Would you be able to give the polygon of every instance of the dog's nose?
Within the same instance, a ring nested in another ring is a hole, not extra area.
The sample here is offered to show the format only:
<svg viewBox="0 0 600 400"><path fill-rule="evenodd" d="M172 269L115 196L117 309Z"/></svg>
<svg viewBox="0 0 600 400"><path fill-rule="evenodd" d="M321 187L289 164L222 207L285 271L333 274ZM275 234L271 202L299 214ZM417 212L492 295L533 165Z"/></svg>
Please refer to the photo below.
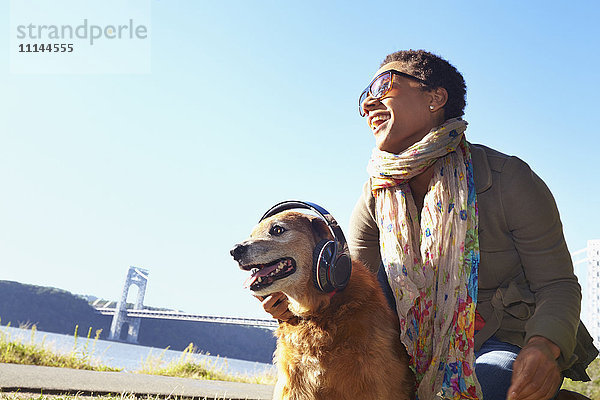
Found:
<svg viewBox="0 0 600 400"><path fill-rule="evenodd" d="M234 259L234 260L239 261L247 249L247 246L242 244L236 244L232 250L231 249L230 253Z"/></svg>

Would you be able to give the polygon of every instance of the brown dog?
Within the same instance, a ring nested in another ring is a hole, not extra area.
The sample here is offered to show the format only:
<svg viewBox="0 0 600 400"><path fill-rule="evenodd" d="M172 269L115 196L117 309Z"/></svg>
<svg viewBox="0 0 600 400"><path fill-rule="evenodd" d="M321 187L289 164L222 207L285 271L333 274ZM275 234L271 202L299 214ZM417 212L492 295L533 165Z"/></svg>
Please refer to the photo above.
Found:
<svg viewBox="0 0 600 400"><path fill-rule="evenodd" d="M273 399L309 400L314 399L332 400L357 399L412 399L414 395L414 380L408 365L408 356L399 339L398 321L388 306L375 276L357 261L353 261L350 281L345 289L332 295L316 289L313 283L313 249L320 240L331 238L331 233L321 218L293 211L286 211L261 221L252 232L250 238L234 247L232 254L243 270L252 270L252 275L245 283L256 295L265 296L275 292L282 292L289 298L289 308L298 318L288 322L281 322L276 332L277 346L274 358L279 371Z"/></svg>

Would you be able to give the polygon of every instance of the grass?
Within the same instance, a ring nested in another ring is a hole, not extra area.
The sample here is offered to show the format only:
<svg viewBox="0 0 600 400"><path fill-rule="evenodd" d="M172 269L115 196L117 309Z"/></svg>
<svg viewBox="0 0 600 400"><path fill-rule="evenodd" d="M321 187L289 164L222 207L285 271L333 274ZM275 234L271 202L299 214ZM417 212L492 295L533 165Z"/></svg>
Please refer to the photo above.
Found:
<svg viewBox="0 0 600 400"><path fill-rule="evenodd" d="M95 396L79 395L78 394L72 395L50 395L27 393L21 393L17 392L15 393L0 393L0 400L93 400L169 400L186 400L186 397L174 396L165 397L146 395L148 396L136 396L132 394L110 395ZM201 400L208 400L207 397Z"/></svg>
<svg viewBox="0 0 600 400"><path fill-rule="evenodd" d="M0 363L11 363L101 371L121 371L121 369L113 368L103 365L94 358L95 344L99 337L101 330L97 330L91 348L89 339L81 351L77 350L78 330L76 326L74 337L74 344L72 350L66 354L58 352L43 341L41 345L34 343L34 339L37 331L34 324L30 329L30 338L28 342L20 338L14 339L8 334L0 331ZM191 342L178 359L168 362L164 361L164 351L156 357L150 352L136 373L207 380L217 380L261 384L274 384L276 379L275 374L266 372L262 374L249 375L228 373L226 361L219 366L218 361L212 361L208 358L198 361L195 356L199 354ZM92 331L90 327L86 338L90 339Z"/></svg>
<svg viewBox="0 0 600 400"><path fill-rule="evenodd" d="M592 399L600 399L600 358L596 358L588 367L587 372L592 381L588 382L573 381L569 379L565 379L563 383L562 388L576 392L584 395Z"/></svg>
<svg viewBox="0 0 600 400"><path fill-rule="evenodd" d="M109 395L101 396L89 396L74 394L76 395L50 395L14 392L16 393L0 393L0 400L85 400L89 399L106 400L158 400L161 398L152 396L139 397L129 394L124 394L116 396ZM175 396L170 398L175 400ZM182 398L178 399L182 400Z"/></svg>
<svg viewBox="0 0 600 400"><path fill-rule="evenodd" d="M25 342L21 339L12 339L9 333L0 332L0 362L33 365L40 365L54 367L101 371L120 371L120 369L113 368L106 366L94 361L93 356L93 350L88 349L87 344L82 352L78 352L76 348L77 340L77 327L75 331L75 340L73 348L70 353L65 354L55 351L51 347L44 344L38 345L33 342L37 331L35 325L30 328L31 335L29 342ZM95 340L97 340L100 334L100 330L96 332ZM88 333L88 340L91 335L91 327Z"/></svg>
<svg viewBox="0 0 600 400"><path fill-rule="evenodd" d="M205 359L198 362L194 356L198 353L191 342L187 348L183 351L179 358L168 363L163 361L163 353L157 357L149 354L142 364L141 368L136 372L140 373L178 377L240 382L260 384L274 384L276 379L275 374L266 372L262 374L250 375L226 373L226 359L224 365L219 366L217 361L213 361Z"/></svg>

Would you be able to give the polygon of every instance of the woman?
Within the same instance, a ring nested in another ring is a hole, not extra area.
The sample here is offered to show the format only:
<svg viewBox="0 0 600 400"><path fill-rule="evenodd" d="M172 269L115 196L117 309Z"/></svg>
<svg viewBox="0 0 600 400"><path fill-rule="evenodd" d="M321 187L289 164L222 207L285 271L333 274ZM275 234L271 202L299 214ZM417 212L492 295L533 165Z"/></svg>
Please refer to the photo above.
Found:
<svg viewBox="0 0 600 400"><path fill-rule="evenodd" d="M561 372L575 361L574 351L579 320L581 294L564 239L557 209L548 189L523 161L482 146L469 144L465 138L466 122L462 120L466 91L462 75L444 59L424 51L402 51L388 55L360 98L359 107L375 137L375 148L368 166L370 177L356 206L350 223L349 242L353 258L361 260L374 272L384 273L384 286L400 319L403 342L411 356L411 364L417 379L419 399L452 398L533 400L553 398L562 382ZM263 300L264 308L278 319L290 318L286 303L277 295Z"/></svg>

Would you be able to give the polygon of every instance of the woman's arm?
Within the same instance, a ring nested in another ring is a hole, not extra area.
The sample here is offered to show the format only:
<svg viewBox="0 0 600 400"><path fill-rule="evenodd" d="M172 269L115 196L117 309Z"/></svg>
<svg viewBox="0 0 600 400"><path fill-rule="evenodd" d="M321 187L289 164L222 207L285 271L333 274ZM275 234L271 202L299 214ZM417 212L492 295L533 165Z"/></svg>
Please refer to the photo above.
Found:
<svg viewBox="0 0 600 400"><path fill-rule="evenodd" d="M559 359L560 367L568 367L571 363L576 341L576 334L580 316L581 289L574 274L571 257L564 239L560 217L553 196L545 184L529 167L526 163L515 157L511 157L507 161L501 175L501 190L503 207L507 224L512 236L515 247L519 255L530 290L534 293L536 307L533 315L527 322L525 328L526 332L525 343L535 336L545 337L558 346L561 352Z"/></svg>
<svg viewBox="0 0 600 400"><path fill-rule="evenodd" d="M507 162L502 173L501 186L502 200L506 221L516 249L519 255L530 290L534 293L536 307L533 315L525 324L525 345L514 362L512 381L508 394L510 400L525 400L546 399L552 397L561 382L560 370L569 366L572 362L580 311L581 290L574 273L571 258L564 239L559 214L553 197L546 185L526 164L517 158L511 157Z"/></svg>
<svg viewBox="0 0 600 400"><path fill-rule="evenodd" d="M381 259L379 251L379 232L375 221L374 208L374 204L375 200L371 193L369 180L363 187L363 192L357 202L351 216L348 234L348 242L352 259L359 260L371 271L377 274Z"/></svg>

